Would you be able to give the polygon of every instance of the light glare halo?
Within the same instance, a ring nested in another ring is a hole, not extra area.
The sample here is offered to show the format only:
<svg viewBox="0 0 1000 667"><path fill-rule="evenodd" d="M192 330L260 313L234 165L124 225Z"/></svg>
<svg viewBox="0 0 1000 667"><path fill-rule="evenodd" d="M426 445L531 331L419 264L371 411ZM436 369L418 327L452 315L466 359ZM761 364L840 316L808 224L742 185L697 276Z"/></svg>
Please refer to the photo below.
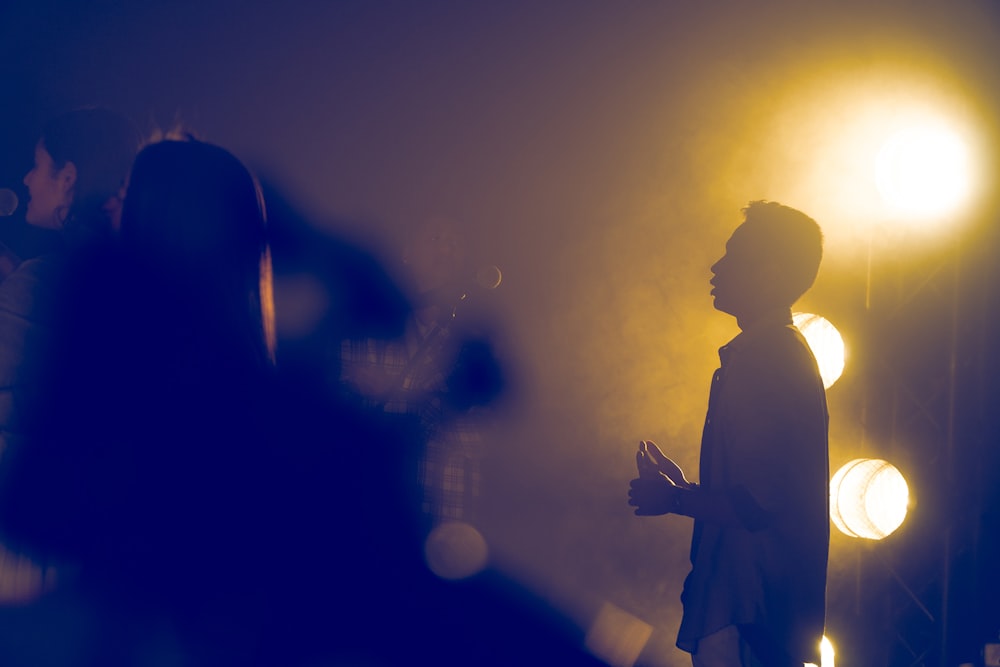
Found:
<svg viewBox="0 0 1000 667"><path fill-rule="evenodd" d="M937 217L956 210L969 195L971 187L970 155L963 141L951 130L942 126L924 125L897 130L883 144L876 159L876 185L885 204L892 213L922 219Z"/></svg>
<svg viewBox="0 0 1000 667"><path fill-rule="evenodd" d="M835 526L844 534L853 537L876 540L883 539L896 530L905 519L909 496L906 481L896 467L882 459L855 459L845 464L834 474L830 484L830 516Z"/></svg>
<svg viewBox="0 0 1000 667"><path fill-rule="evenodd" d="M821 316L811 313L797 312L793 314L793 323L804 336L817 361L824 388L829 389L842 375L845 365L845 347L842 336L833 324Z"/></svg>

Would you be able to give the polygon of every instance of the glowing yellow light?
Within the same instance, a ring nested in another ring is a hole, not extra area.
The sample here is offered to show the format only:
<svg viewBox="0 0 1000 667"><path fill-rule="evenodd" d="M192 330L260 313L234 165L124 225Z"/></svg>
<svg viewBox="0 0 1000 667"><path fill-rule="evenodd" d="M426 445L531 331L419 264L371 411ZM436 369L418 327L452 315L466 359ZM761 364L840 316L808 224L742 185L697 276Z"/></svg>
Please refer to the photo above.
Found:
<svg viewBox="0 0 1000 667"><path fill-rule="evenodd" d="M902 523L906 515L909 495L906 482L899 470L889 463L880 459L855 459L842 466L831 479L830 508L831 520L844 535L868 539L883 539L897 529Z"/></svg>
<svg viewBox="0 0 1000 667"><path fill-rule="evenodd" d="M820 652L821 662L819 667L835 667L834 659L835 653L832 644L828 638L824 635L820 643ZM813 663L805 663L804 667L818 667Z"/></svg>
<svg viewBox="0 0 1000 667"><path fill-rule="evenodd" d="M847 259L869 244L891 244L896 251L932 244L973 221L992 198L996 160L993 135L994 120L951 72L916 64L913 58L901 58L875 66L849 67L832 60L821 76L812 62L784 99L770 96L762 102L770 113L768 154L755 156L757 162L768 162L774 170L759 175L781 184L780 200L793 201L823 225L828 263Z"/></svg>
<svg viewBox="0 0 1000 667"><path fill-rule="evenodd" d="M820 647L821 653L821 667L835 667L834 659L835 655L834 647L828 638L824 636L821 641Z"/></svg>
<svg viewBox="0 0 1000 667"><path fill-rule="evenodd" d="M891 135L882 146L876 159L876 184L885 203L894 214L920 218L936 217L953 211L961 205L969 195L972 179L969 151L957 134L942 125L929 124L900 129Z"/></svg>
<svg viewBox="0 0 1000 667"><path fill-rule="evenodd" d="M798 312L793 314L793 324L800 330L817 360L820 372L825 388L830 388L840 377L844 369L845 361L845 348L843 340L837 328L823 317L809 313Z"/></svg>

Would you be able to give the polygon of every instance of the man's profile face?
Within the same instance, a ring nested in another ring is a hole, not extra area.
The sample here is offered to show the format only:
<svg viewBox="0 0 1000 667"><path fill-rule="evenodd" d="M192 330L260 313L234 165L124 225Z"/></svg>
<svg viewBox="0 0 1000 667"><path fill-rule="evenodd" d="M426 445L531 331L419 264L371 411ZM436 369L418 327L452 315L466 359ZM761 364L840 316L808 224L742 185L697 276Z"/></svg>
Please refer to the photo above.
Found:
<svg viewBox="0 0 1000 667"><path fill-rule="evenodd" d="M734 231L726 245L725 254L711 268L713 276L710 282L713 287L711 293L714 298L714 308L738 318L758 312L762 306L763 288L767 277L764 248L762 244L762 239L744 224Z"/></svg>

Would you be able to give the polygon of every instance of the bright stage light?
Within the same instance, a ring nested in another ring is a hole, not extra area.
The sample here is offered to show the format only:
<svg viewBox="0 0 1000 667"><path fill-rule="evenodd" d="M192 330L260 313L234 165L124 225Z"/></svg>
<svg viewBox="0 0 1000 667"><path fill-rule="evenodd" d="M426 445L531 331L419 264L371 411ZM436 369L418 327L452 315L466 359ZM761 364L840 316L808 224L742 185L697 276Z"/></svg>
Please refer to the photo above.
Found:
<svg viewBox="0 0 1000 667"><path fill-rule="evenodd" d="M969 151L957 134L942 124L924 124L898 129L882 145L876 160L876 185L886 205L893 214L919 218L938 217L958 209L968 197L972 181Z"/></svg>
<svg viewBox="0 0 1000 667"><path fill-rule="evenodd" d="M906 515L909 495L906 482L899 470L886 461L879 459L855 459L842 466L833 476L830 486L830 512L832 521L841 532L848 536L876 540L885 538L901 525Z"/></svg>
<svg viewBox="0 0 1000 667"><path fill-rule="evenodd" d="M828 638L824 635L821 641L820 647L821 653L821 667L835 667L835 660L834 662L835 654L834 647Z"/></svg>
<svg viewBox="0 0 1000 667"><path fill-rule="evenodd" d="M819 666L818 666L813 663L805 663L804 667L835 667L835 661L834 663L835 654L833 646L829 639L824 635L820 643L820 652L821 662Z"/></svg>
<svg viewBox="0 0 1000 667"><path fill-rule="evenodd" d="M817 360L825 388L829 389L840 377L844 369L845 361L845 348L843 340L839 332L834 325L821 316L809 313L798 312L793 314L793 324L800 330Z"/></svg>
<svg viewBox="0 0 1000 667"><path fill-rule="evenodd" d="M896 253L936 242L970 223L991 197L995 158L989 129L994 123L964 86L946 73L888 61L883 67L856 69L833 63L823 77L811 69L804 80L795 82L787 98L766 103L775 107L769 117L767 155L756 155L757 162L774 166L761 174L765 185L780 183L780 200L794 202L823 225L828 259L848 258L869 244L891 244Z"/></svg>

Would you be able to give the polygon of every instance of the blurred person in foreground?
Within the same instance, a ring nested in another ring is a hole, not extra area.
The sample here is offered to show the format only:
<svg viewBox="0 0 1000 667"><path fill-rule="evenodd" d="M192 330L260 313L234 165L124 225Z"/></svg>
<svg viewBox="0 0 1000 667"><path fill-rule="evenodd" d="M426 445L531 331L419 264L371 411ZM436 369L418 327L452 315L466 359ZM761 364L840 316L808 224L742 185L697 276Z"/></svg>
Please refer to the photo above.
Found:
<svg viewBox="0 0 1000 667"><path fill-rule="evenodd" d="M684 611L676 646L692 654L694 667L798 667L807 662L819 664L819 644L824 630L826 575L829 541L828 488L828 417L824 387L813 354L791 319L791 307L814 282L822 255L822 233L815 221L798 211L774 202L754 201L744 209L745 220L730 236L724 256L712 266L714 308L735 317L741 333L719 350L721 365L713 377L700 454L700 483L689 482L680 468L651 441L641 441L637 455L638 477L630 482L629 502L639 516L677 514L695 519L691 548L692 568L681 595Z"/></svg>
<svg viewBox="0 0 1000 667"><path fill-rule="evenodd" d="M40 658L56 664L150 664L157 654L189 664L211 664L219 651L243 658L237 640L251 616L232 613L241 603L252 609L262 604L247 592L248 568L261 566L251 538L253 521L267 525L269 497L261 466L270 426L265 419L270 364L267 250L264 212L254 179L229 152L207 143L169 141L148 145L135 159L121 216L120 234L71 249L55 279L50 307L51 334L39 348L37 389L26 406L25 437L1 462L0 517L5 534L25 551L57 564L63 574L55 592L41 599L36 625L46 625L45 614L55 614L53 634L75 638L61 623L80 623L89 629L64 663L51 655ZM50 649L48 641L7 650L15 656Z"/></svg>
<svg viewBox="0 0 1000 667"><path fill-rule="evenodd" d="M19 262L0 284L0 457L23 436L26 404L31 401L39 370L39 349L50 336L56 286L70 254L87 245L107 241L119 222L127 175L143 138L130 119L104 108L83 108L54 117L45 124L34 149L34 164L23 179L29 195L26 205L25 222L38 233L38 255ZM33 597L44 587L41 568L0 548L0 604L20 603Z"/></svg>
<svg viewBox="0 0 1000 667"><path fill-rule="evenodd" d="M133 160L142 142L140 133L126 117L106 109L88 108L71 111L46 122L34 151L34 165L23 179L29 194L24 218L28 224L48 234L47 249L38 256L24 261L0 284L0 428L0 438L7 439L18 430L16 411L23 383L31 380L33 373L26 365L34 339L49 329L44 319L51 305L53 283L68 254L84 246L107 241L119 223L126 180Z"/></svg>
<svg viewBox="0 0 1000 667"><path fill-rule="evenodd" d="M422 444L417 435L287 380L272 361L269 252L265 211L255 179L236 157L220 147L196 141L168 141L147 146L136 158L122 215L120 241L75 254L61 291L53 337L26 443L0 465L0 522L25 549L66 565L71 575L38 604L46 609L23 638L41 637L32 645L0 647L3 662L81 666L279 666L337 664L531 664L594 664L547 609L526 604L523 594L494 579L462 585L434 577L425 565L417 523L418 493L407 462Z"/></svg>

